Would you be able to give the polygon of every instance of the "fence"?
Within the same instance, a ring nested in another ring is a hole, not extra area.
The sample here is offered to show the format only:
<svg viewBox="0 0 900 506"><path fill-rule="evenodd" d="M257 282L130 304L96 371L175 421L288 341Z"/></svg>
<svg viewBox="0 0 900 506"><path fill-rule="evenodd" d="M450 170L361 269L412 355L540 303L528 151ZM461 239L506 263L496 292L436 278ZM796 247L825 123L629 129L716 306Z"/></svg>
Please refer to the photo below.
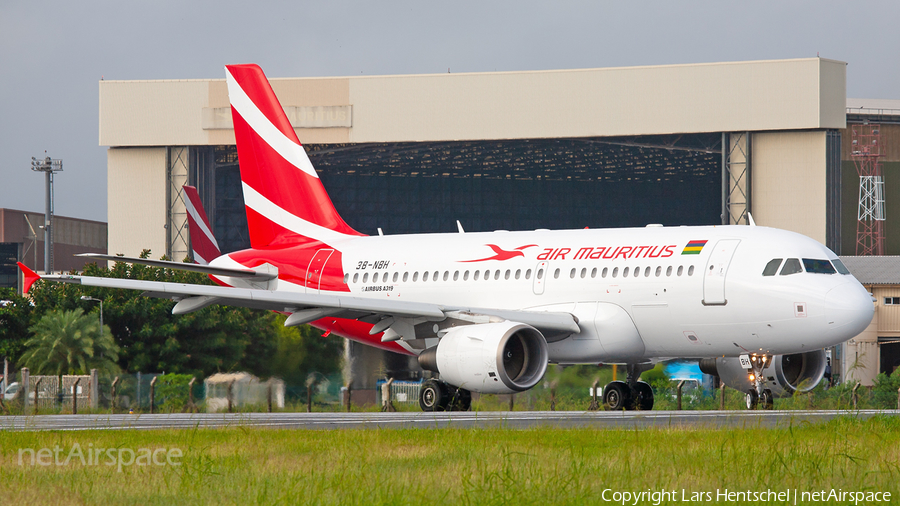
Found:
<svg viewBox="0 0 900 506"><path fill-rule="evenodd" d="M101 377L92 369L92 375L70 375L62 376L30 375L28 368L22 368L18 382L21 386L13 401L13 405L30 413L37 399L37 411L50 412L54 411L71 412L74 406L78 413L87 408L111 409L115 412L142 412L159 413L191 411L201 409L212 411L229 410L229 401L232 408L285 409L286 401L307 403L310 394L316 407L342 406L346 399L340 373L329 376L313 373L305 386L288 388L282 380L275 378L263 381L247 373L216 374L201 382L186 374L140 373ZM364 404L371 403L375 398L374 391L368 396L369 390L356 390L353 401ZM8 408L0 410L8 412Z"/></svg>
<svg viewBox="0 0 900 506"><path fill-rule="evenodd" d="M284 381L273 379L264 382L247 373L235 373L225 374L219 373L211 376L204 381L206 393L206 407L208 412L229 411L236 407L268 405L270 401L272 407L283 408L285 392Z"/></svg>
<svg viewBox="0 0 900 506"><path fill-rule="evenodd" d="M391 382L391 395L393 403L418 404L422 381L395 381ZM376 397L377 405L380 406L383 404L382 387L386 382L386 380L378 380L376 383Z"/></svg>
<svg viewBox="0 0 900 506"><path fill-rule="evenodd" d="M45 409L53 410L63 408L77 409L82 408L97 408L99 401L99 378L96 370L92 370L90 375L65 375L61 376L41 375L30 375L28 368L23 368L21 374L21 382L23 386L20 390L20 395L25 406L34 406L36 402L38 410Z"/></svg>
<svg viewBox="0 0 900 506"><path fill-rule="evenodd" d="M61 402L59 387L59 376L34 375L29 377L29 383L23 394L27 394L24 400L27 405L33 405L37 402L38 409L56 409Z"/></svg>

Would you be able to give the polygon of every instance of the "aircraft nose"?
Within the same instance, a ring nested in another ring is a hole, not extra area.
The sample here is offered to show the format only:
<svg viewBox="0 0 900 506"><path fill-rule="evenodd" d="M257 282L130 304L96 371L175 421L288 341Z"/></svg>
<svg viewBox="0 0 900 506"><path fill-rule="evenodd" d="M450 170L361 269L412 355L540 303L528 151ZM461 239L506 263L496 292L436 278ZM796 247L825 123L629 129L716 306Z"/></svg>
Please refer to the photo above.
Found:
<svg viewBox="0 0 900 506"><path fill-rule="evenodd" d="M871 295L858 282L848 282L837 286L828 291L825 297L826 317L829 329L828 334L837 343L842 342L854 337L866 329L871 322L874 314L874 306Z"/></svg>

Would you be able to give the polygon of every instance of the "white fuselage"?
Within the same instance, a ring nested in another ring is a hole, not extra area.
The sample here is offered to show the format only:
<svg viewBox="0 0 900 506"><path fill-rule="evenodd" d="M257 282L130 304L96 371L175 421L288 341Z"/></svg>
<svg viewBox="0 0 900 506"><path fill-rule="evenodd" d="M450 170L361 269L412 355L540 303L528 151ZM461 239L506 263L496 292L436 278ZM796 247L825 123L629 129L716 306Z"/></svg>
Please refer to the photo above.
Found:
<svg viewBox="0 0 900 506"><path fill-rule="evenodd" d="M802 272L763 276L764 267L774 259L834 260L837 256L821 244L800 234L765 227L710 226L706 227L648 227L644 228L378 236L349 238L329 246L341 252L345 283L353 296L434 303L449 306L565 312L577 316L581 332L550 344L550 362L567 363L631 362L665 358L733 356L744 353L789 354L831 346L857 335L870 323L874 308L869 294L851 274ZM306 287L279 281L278 289L309 291Z"/></svg>

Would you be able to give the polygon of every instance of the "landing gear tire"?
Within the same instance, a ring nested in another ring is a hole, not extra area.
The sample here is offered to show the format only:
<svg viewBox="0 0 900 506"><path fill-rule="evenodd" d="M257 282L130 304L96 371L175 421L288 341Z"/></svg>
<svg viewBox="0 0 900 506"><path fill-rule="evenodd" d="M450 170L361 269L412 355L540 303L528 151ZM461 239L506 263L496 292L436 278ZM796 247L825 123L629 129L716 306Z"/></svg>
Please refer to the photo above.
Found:
<svg viewBox="0 0 900 506"><path fill-rule="evenodd" d="M426 412L445 411L449 400L444 383L432 379L423 381L419 394L419 402L421 410Z"/></svg>
<svg viewBox="0 0 900 506"><path fill-rule="evenodd" d="M632 404L631 394L631 390L626 383L619 381L615 381L605 385L603 397L603 401L609 410L617 411L629 409Z"/></svg>
<svg viewBox="0 0 900 506"><path fill-rule="evenodd" d="M755 389L749 389L746 394L746 405L748 410L753 410L757 408L759 401L759 395Z"/></svg>
<svg viewBox="0 0 900 506"><path fill-rule="evenodd" d="M636 409L646 411L652 410L654 402L654 395L651 386L645 382L636 382L633 391L633 409Z"/></svg>
<svg viewBox="0 0 900 506"><path fill-rule="evenodd" d="M472 402L471 392L463 388L449 387L448 385L451 396L450 394L448 401L448 411L469 411L471 408L471 400Z"/></svg>
<svg viewBox="0 0 900 506"><path fill-rule="evenodd" d="M772 410L774 407L774 398L773 394L770 389L766 389L759 395L759 400L762 405L763 409L768 410Z"/></svg>

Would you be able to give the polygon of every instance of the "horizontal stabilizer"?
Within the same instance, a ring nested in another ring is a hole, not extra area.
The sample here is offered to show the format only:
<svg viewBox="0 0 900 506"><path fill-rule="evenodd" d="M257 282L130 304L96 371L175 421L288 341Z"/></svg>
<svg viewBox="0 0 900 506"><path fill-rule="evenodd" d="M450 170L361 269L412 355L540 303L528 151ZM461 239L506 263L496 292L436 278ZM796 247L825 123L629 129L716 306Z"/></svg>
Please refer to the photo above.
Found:
<svg viewBox="0 0 900 506"><path fill-rule="evenodd" d="M16 262L23 274L23 294L27 294L34 282L42 278L36 273L30 269L21 262Z"/></svg>
<svg viewBox="0 0 900 506"><path fill-rule="evenodd" d="M75 255L77 256L119 262L131 263L163 268L167 268L209 274L217 276L223 276L241 278L248 278L262 281L271 280L277 278L277 273L260 272L250 269L236 269L188 263L159 260L88 253Z"/></svg>

